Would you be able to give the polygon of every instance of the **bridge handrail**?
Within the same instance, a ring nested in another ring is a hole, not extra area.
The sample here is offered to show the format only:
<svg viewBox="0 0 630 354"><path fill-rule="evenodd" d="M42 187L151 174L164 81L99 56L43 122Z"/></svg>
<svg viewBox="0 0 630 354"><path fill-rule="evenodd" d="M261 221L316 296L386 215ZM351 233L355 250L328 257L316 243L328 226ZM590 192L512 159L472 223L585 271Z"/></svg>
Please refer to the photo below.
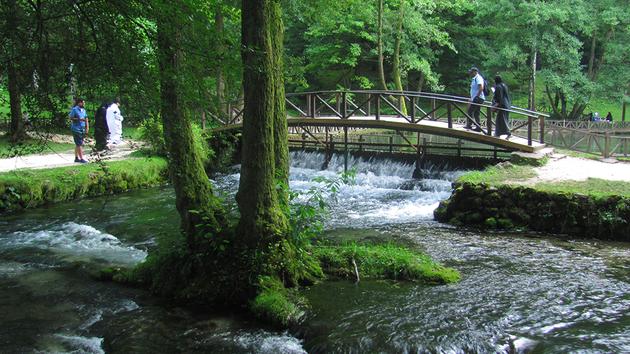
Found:
<svg viewBox="0 0 630 354"><path fill-rule="evenodd" d="M513 106L509 109L503 108L493 107L490 101L486 101L483 103L473 103L466 97L452 95L412 91L401 91L379 90L322 90L318 91L309 91L294 93L287 93L285 97L297 97L309 95L338 94L344 93L348 94L374 94L392 96L398 96L413 97L429 99L435 99L441 101L453 103L468 104L509 112L522 115L529 117L536 118L542 117L549 118L550 116L545 113L534 111L515 106Z"/></svg>

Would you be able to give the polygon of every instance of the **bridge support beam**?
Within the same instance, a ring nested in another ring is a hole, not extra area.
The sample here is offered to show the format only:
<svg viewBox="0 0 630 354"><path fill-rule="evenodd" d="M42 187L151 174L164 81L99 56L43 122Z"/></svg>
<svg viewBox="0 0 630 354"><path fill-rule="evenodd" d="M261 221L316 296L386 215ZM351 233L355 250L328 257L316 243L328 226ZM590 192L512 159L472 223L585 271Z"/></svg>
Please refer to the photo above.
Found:
<svg viewBox="0 0 630 354"><path fill-rule="evenodd" d="M344 127L344 172L347 172L348 170L348 160L349 156L348 145L348 127Z"/></svg>
<svg viewBox="0 0 630 354"><path fill-rule="evenodd" d="M423 162L426 152L426 138L423 138L423 142L421 147L420 144L420 135L418 132L418 144L417 148L415 168L413 172L412 177L414 179L420 179L424 178L422 171L421 167L422 169Z"/></svg>

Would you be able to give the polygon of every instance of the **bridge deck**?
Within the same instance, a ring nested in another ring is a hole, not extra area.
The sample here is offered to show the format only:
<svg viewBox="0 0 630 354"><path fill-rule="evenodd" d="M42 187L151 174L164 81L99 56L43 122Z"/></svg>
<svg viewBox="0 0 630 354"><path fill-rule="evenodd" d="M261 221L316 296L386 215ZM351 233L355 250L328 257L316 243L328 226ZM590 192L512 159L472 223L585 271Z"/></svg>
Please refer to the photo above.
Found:
<svg viewBox="0 0 630 354"><path fill-rule="evenodd" d="M415 123L411 123L403 118L392 116L381 116L378 120L374 117L365 116L359 117L355 116L344 119L334 116L321 116L316 118L290 117L287 119L289 127L301 127L316 126L339 127L364 128L385 129L401 131L418 132L462 139L498 147L506 149L527 152L534 152L542 149L546 145L533 141L529 146L526 138L515 136L514 135L508 140L465 129L463 125L453 124L453 128L449 128L447 122L440 121L422 120ZM227 125L213 130L220 131L238 130L242 128L242 123Z"/></svg>

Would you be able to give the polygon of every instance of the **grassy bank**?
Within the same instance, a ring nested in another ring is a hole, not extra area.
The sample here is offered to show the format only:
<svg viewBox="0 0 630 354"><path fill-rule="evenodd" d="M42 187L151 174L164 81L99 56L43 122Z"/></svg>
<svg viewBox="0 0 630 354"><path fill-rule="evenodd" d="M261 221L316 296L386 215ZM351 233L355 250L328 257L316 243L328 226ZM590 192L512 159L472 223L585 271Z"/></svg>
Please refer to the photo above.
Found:
<svg viewBox="0 0 630 354"><path fill-rule="evenodd" d="M464 175L454 183L454 192L448 200L442 202L433 214L438 221L459 225L467 225L490 229L524 229L582 237L630 241L630 183L626 182L595 179L591 178L585 181L539 182L534 184L523 184L524 181L534 176L535 172L531 166L518 166L506 164L490 167L483 171L472 172Z"/></svg>
<svg viewBox="0 0 630 354"><path fill-rule="evenodd" d="M83 198L122 192L133 189L161 185L168 182L166 160L159 158L138 158L119 161L109 162L102 164L91 164L49 169L27 170L18 170L0 174L0 213L32 208L47 204Z"/></svg>

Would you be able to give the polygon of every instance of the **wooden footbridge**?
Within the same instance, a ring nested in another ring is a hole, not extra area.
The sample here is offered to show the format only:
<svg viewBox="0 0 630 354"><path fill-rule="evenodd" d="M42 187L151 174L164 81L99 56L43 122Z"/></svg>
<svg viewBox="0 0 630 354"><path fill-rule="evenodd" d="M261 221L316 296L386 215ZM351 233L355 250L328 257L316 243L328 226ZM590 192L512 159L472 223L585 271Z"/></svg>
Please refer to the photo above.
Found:
<svg viewBox="0 0 630 354"><path fill-rule="evenodd" d="M365 128L383 129L396 131L407 143L421 154L421 147L418 140L414 145L402 132L412 132L442 136L465 140L493 146L508 151L534 152L544 147L544 121L549 115L516 107L507 110L514 123L510 124L511 138L493 136L496 112L488 101L476 105L480 107L480 125L471 120L473 128L478 131L464 129L464 124L468 116L467 111L468 99L464 97L420 92L380 91L320 91L316 92L292 93L286 95L289 128L301 130L321 146L328 146L328 130L343 130L346 147L348 143L348 129ZM213 130L220 131L238 130L242 128L242 110L233 109L230 118L220 120L223 126Z"/></svg>

